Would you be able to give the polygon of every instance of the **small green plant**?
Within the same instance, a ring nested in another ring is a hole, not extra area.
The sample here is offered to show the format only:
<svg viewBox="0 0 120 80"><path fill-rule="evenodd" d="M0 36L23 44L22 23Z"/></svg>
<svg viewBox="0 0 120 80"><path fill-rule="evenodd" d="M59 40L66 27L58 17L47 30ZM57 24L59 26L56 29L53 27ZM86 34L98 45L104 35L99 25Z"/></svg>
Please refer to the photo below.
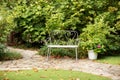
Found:
<svg viewBox="0 0 120 80"><path fill-rule="evenodd" d="M107 50L105 50L105 46L103 45L98 44L96 48L93 50L97 53L103 53Z"/></svg>
<svg viewBox="0 0 120 80"><path fill-rule="evenodd" d="M82 42L80 46L85 49L88 50L94 50L96 54L97 53L104 53L106 50L104 44L103 44L100 42L96 43L98 42L93 42L85 41L87 42Z"/></svg>
<svg viewBox="0 0 120 80"><path fill-rule="evenodd" d="M75 58L75 50L74 49L70 49L66 48L68 49L59 48L55 48L51 50L51 55L55 57L62 57L67 56L71 58ZM86 58L88 56L84 53L86 53L86 50L83 50L83 49L79 47L78 50L78 58ZM46 56L48 52L48 50L46 46L44 46L41 48L40 49L38 54L44 56Z"/></svg>
<svg viewBox="0 0 120 80"><path fill-rule="evenodd" d="M6 46L0 43L0 54L3 53L5 53L6 47Z"/></svg>
<svg viewBox="0 0 120 80"><path fill-rule="evenodd" d="M43 56L47 55L47 48L48 47L45 46L41 47L38 53L38 54Z"/></svg>
<svg viewBox="0 0 120 80"><path fill-rule="evenodd" d="M22 57L22 55L21 54L17 52L11 51L7 50L9 51L7 51L4 53L0 54L0 60L15 60L23 58Z"/></svg>
<svg viewBox="0 0 120 80"><path fill-rule="evenodd" d="M74 50L73 49L69 49L57 48L53 48L51 51L51 56L58 57L62 57L66 56L74 58L75 56L74 51L73 53ZM47 47L42 47L39 52L39 54L45 56L43 55L47 55Z"/></svg>
<svg viewBox="0 0 120 80"><path fill-rule="evenodd" d="M15 60L23 58L21 57L23 56L19 53L14 51L10 51L8 50L4 55L2 60Z"/></svg>
<svg viewBox="0 0 120 80"><path fill-rule="evenodd" d="M22 58L22 55L20 53L8 50L6 46L0 43L0 60L11 60L18 59Z"/></svg>

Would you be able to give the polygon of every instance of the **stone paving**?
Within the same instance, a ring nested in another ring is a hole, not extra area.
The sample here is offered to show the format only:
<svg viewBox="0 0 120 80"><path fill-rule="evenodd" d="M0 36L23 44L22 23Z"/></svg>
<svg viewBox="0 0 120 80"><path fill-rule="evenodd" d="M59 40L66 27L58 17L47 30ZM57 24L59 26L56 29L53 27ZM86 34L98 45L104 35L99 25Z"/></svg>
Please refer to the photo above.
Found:
<svg viewBox="0 0 120 80"><path fill-rule="evenodd" d="M9 47L7 47L11 50L17 51L21 53L23 56L23 58L18 60L16 60L4 61L0 62L0 70L17 70L32 69L32 68L45 69L51 68L56 69L62 69L69 70L80 71L94 74L103 76L111 78L113 80L120 80L120 66L115 65L107 64L100 63L86 59L80 59L77 61L75 61L75 59L66 58L62 59L55 59L53 58L48 61L47 62L46 57L43 57L39 55L36 55L37 51L25 50L21 49L17 49Z"/></svg>

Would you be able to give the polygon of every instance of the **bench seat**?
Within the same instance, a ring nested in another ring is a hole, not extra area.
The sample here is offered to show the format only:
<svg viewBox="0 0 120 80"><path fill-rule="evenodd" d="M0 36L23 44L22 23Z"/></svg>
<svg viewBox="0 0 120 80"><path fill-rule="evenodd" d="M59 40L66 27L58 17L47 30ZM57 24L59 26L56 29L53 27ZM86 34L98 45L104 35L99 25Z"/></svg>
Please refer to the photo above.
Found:
<svg viewBox="0 0 120 80"><path fill-rule="evenodd" d="M48 48L77 48L79 46L77 45L47 45Z"/></svg>

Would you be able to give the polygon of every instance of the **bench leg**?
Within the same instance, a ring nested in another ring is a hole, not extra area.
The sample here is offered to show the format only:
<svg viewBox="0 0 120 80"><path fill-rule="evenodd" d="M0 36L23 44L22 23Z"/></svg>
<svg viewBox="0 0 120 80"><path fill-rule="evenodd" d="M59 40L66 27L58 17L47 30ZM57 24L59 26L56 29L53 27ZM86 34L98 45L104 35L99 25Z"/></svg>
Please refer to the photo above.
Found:
<svg viewBox="0 0 120 80"><path fill-rule="evenodd" d="M47 59L47 62L49 60L50 52L50 48L48 47Z"/></svg>
<svg viewBox="0 0 120 80"><path fill-rule="evenodd" d="M76 58L76 62L78 58L78 55L77 48L75 48Z"/></svg>

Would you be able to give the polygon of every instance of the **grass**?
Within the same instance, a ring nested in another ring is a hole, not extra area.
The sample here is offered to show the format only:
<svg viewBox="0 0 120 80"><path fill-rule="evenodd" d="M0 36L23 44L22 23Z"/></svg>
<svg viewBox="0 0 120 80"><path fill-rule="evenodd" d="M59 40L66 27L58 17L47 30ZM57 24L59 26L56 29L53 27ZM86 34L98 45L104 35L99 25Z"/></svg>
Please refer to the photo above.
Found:
<svg viewBox="0 0 120 80"><path fill-rule="evenodd" d="M94 75L87 73L80 72L76 71L66 70L60 70L50 69L48 70L31 70L17 71L0 71L0 80L110 80L112 79L100 76Z"/></svg>
<svg viewBox="0 0 120 80"><path fill-rule="evenodd" d="M97 60L98 62L110 64L116 65L120 65L120 55L115 55L117 56L107 56Z"/></svg>

